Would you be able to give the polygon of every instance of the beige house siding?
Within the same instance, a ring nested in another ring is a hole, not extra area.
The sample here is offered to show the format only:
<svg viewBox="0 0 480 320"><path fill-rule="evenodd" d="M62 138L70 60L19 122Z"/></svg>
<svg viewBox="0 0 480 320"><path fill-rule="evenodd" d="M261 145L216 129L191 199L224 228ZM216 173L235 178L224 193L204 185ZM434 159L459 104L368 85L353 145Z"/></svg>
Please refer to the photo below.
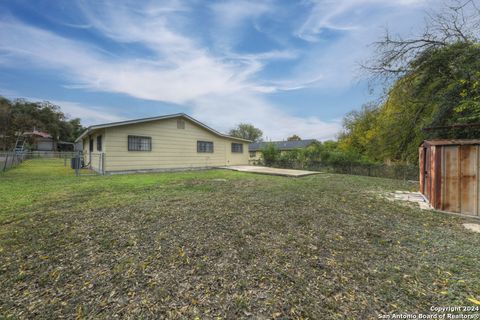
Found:
<svg viewBox="0 0 480 320"><path fill-rule="evenodd" d="M252 164L258 164L262 159L262 152L260 151L250 151L249 154L249 163Z"/></svg>
<svg viewBox="0 0 480 320"><path fill-rule="evenodd" d="M177 128L177 118L171 118L145 122L104 128L102 132L94 132L90 135L94 140L94 148L92 165L98 167L95 157L96 149L96 135L103 134L104 170L108 172L179 169L200 168L233 165L248 164L248 142L220 136L186 119L184 129ZM128 135L151 137L152 151L128 151ZM206 141L213 142L214 148L214 153L197 153L197 141ZM231 153L231 143L243 143L243 153ZM90 156L88 149L88 136L84 140L84 153L87 163Z"/></svg>
<svg viewBox="0 0 480 320"><path fill-rule="evenodd" d="M244 165L248 164L248 143L231 139L227 140L226 141L226 145L225 149L226 153L226 165ZM243 145L243 152L241 153L232 152L232 143L239 143Z"/></svg>
<svg viewBox="0 0 480 320"><path fill-rule="evenodd" d="M106 133L104 129L101 129L84 138L83 141L83 153L84 163L89 167L95 171L101 172L104 165L104 160L102 154L106 153ZM100 134L102 137L102 151L97 151L97 138ZM89 140L93 138L93 152L90 152L89 145Z"/></svg>

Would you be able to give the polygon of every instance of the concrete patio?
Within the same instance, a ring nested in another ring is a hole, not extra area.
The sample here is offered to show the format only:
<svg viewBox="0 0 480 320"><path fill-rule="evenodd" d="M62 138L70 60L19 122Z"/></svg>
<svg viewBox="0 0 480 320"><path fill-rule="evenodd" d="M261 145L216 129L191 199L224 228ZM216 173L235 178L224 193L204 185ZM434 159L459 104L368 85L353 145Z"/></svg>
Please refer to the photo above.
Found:
<svg viewBox="0 0 480 320"><path fill-rule="evenodd" d="M220 168L231 170L254 173L272 175L292 177L301 177L315 174L319 174L320 172L300 170L288 169L275 168L260 166L226 166Z"/></svg>

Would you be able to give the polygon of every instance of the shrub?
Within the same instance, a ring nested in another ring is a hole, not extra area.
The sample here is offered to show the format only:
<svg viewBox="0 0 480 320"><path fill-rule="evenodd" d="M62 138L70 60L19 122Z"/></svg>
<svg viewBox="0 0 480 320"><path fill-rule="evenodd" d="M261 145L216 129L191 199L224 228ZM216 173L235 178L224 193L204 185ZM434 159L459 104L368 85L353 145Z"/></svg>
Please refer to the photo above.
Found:
<svg viewBox="0 0 480 320"><path fill-rule="evenodd" d="M280 152L274 143L267 143L261 152L262 152L263 161L265 165L270 166L276 164L279 159L280 155Z"/></svg>

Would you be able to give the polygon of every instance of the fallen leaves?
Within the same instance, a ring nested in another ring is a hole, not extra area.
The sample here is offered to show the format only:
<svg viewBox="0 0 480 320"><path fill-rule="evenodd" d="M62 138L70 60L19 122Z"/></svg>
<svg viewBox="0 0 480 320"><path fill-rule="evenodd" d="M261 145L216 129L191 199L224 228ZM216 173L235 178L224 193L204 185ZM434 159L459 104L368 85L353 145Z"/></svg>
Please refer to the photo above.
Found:
<svg viewBox="0 0 480 320"><path fill-rule="evenodd" d="M480 248L480 240L466 236L453 222L455 218L426 213L394 204L374 195L381 191L400 190L399 181L341 175L315 176L295 180L220 171L192 173L113 177L85 177L92 190L63 191L61 202L38 203L28 218L3 226L0 235L0 279L3 289L0 293L0 314L20 318L112 318L235 319L239 318L310 319L372 318L382 312L397 311L421 311L433 304L446 305L476 300L480 285L476 270Z"/></svg>

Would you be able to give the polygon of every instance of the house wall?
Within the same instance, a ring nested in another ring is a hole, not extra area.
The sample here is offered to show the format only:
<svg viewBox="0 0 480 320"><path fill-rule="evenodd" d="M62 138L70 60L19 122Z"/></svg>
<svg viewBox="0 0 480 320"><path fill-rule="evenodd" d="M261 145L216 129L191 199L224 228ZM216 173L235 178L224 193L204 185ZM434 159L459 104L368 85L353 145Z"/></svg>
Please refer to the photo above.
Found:
<svg viewBox="0 0 480 320"><path fill-rule="evenodd" d="M87 136L83 139L83 156L85 165L86 165L93 170L99 172L103 171L104 164L104 160L102 154L106 152L106 133L103 129L92 133L91 135ZM97 137L102 134L102 151L97 151ZM89 145L89 141L91 137L94 141L93 146L94 147L93 152L90 152Z"/></svg>
<svg viewBox="0 0 480 320"><path fill-rule="evenodd" d="M54 146L53 139L49 138L35 138L34 149L34 150L41 151L54 151Z"/></svg>
<svg viewBox="0 0 480 320"><path fill-rule="evenodd" d="M218 136L190 121L182 118L185 122L185 129L177 129L177 118L172 118L121 126L105 128L105 168L106 172L124 171L181 169L248 164L248 143ZM128 135L145 136L152 137L152 151L128 151ZM214 145L214 153L197 153L197 143L199 141L212 141ZM243 143L243 153L231 153L231 142Z"/></svg>
<svg viewBox="0 0 480 320"><path fill-rule="evenodd" d="M259 163L262 159L262 152L260 151L252 151L250 152L249 153L249 163L251 164L255 164Z"/></svg>
<svg viewBox="0 0 480 320"><path fill-rule="evenodd" d="M248 143L246 143L239 141L231 139L225 139L225 149L226 161L226 165L244 165L248 164ZM243 146L243 152L241 153L231 152L232 145L231 147L232 142L233 143L241 143Z"/></svg>
<svg viewBox="0 0 480 320"><path fill-rule="evenodd" d="M253 151L249 152L249 163L254 164L255 164L259 163L262 159L262 151ZM280 150L280 155L284 155L291 151L296 150L298 150L297 149L293 149L291 150ZM298 149L299 151L301 148Z"/></svg>

